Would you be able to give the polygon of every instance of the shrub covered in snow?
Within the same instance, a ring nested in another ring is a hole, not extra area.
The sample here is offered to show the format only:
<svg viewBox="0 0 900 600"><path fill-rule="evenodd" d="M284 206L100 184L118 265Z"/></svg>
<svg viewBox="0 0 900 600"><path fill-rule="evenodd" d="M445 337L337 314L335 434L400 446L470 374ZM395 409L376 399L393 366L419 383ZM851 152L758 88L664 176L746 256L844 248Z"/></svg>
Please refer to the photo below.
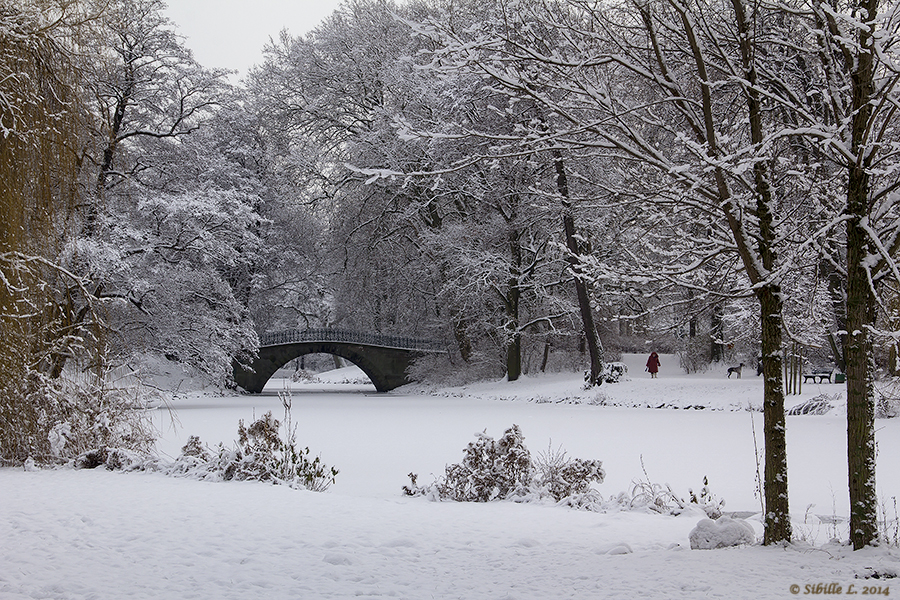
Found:
<svg viewBox="0 0 900 600"><path fill-rule="evenodd" d="M135 452L124 448L115 448L101 447L103 448L94 449L84 453L74 459L74 465L76 469L91 469L104 466L109 470L126 470L141 469L147 460L147 454Z"/></svg>
<svg viewBox="0 0 900 600"><path fill-rule="evenodd" d="M718 519L721 515L726 501L715 496L710 489L708 480L705 476L699 493L695 493L692 489L688 489L688 502L678 496L669 484L661 484L651 482L645 470L646 480L635 480L629 493L623 492L615 499L619 506L631 509L643 509L667 515L678 515L685 511L690 503L702 509L710 519Z"/></svg>
<svg viewBox="0 0 900 600"><path fill-rule="evenodd" d="M455 501L484 502L497 499L505 499L514 494L524 495L533 480L534 469L530 453L524 444L524 437L517 425L512 425L498 441L483 433L476 434L476 440L467 445L462 462L447 467L444 480L440 485L441 496Z"/></svg>
<svg viewBox="0 0 900 600"><path fill-rule="evenodd" d="M689 534L691 549L714 549L755 543L755 534L753 528L745 521L722 516L718 520L706 519L701 520Z"/></svg>
<svg viewBox="0 0 900 600"><path fill-rule="evenodd" d="M310 458L310 448L297 449L295 435L291 431L284 440L281 435L281 423L269 412L246 428L241 420L238 429L240 447L233 454L223 473L223 479L271 481L318 491L323 491L334 483L338 470L321 462L320 457Z"/></svg>
<svg viewBox="0 0 900 600"><path fill-rule="evenodd" d="M660 484L647 481L640 480L634 481L629 495L623 492L617 499L620 505L630 508L643 508L653 512L670 515L679 514L685 509L685 502L676 495L668 484Z"/></svg>
<svg viewBox="0 0 900 600"><path fill-rule="evenodd" d="M538 454L538 458L535 462L536 470L535 484L558 502L564 499L588 493L592 482L602 483L605 478L605 472L602 467L602 461L597 460L569 459L561 449L553 450L549 448L546 454Z"/></svg>
<svg viewBox="0 0 900 600"><path fill-rule="evenodd" d="M695 494L693 490L689 488L690 502L702 508L707 514L710 519L717 519L721 517L725 503L724 499L717 498L710 490L708 479L704 475L702 486L699 493Z"/></svg>
<svg viewBox="0 0 900 600"><path fill-rule="evenodd" d="M608 362L604 364L604 376L605 382L611 383L615 383L619 381L627 375L628 369L626 363L614 361L615 362Z"/></svg>
<svg viewBox="0 0 900 600"><path fill-rule="evenodd" d="M139 453L148 453L154 442L154 433L143 410L151 392L139 385L115 382L109 373L78 373L67 371L56 380L33 372L21 386L21 397L0 398L0 464L21 464L30 457L36 464L64 463L90 451L102 452L107 448L120 448Z"/></svg>
<svg viewBox="0 0 900 600"><path fill-rule="evenodd" d="M319 456L311 457L309 448L298 449L294 431L287 426L288 435L282 434L282 423L269 412L248 426L241 420L238 427L238 443L233 449L220 444L212 451L195 436L191 436L181 450L181 454L172 462L167 462L125 449L104 447L84 453L74 460L75 468L95 468L103 466L111 470L139 470L160 471L173 476L215 481L244 480L269 482L317 491L324 491L334 483L338 470L323 463ZM286 421L290 422L290 395L282 397L285 408Z"/></svg>
<svg viewBox="0 0 900 600"><path fill-rule="evenodd" d="M832 397L827 394L822 393L807 400L793 407L787 411L787 414L792 416L801 415L822 415L826 414L832 410L837 402L840 398L840 393Z"/></svg>
<svg viewBox="0 0 900 600"><path fill-rule="evenodd" d="M512 425L498 441L483 432L476 434L476 440L467 445L462 462L446 467L444 477L428 486L418 486L416 474L410 473L411 485L402 487L405 494L415 496L424 495L436 499L472 502L483 502L508 499L529 500L549 497L558 502L589 492L592 482L601 483L605 476L600 460L568 459L562 451L550 452L534 461L524 442L524 438L518 425Z"/></svg>
<svg viewBox="0 0 900 600"><path fill-rule="evenodd" d="M600 381L603 383L618 383L627 373L627 365L621 362L608 362L603 364L603 369L600 375ZM594 386L589 385L590 376L590 372L586 371L584 374L585 383L585 389L590 389Z"/></svg>
<svg viewBox="0 0 900 600"><path fill-rule="evenodd" d="M882 391L879 396L876 402L875 414L876 418L895 418L900 416L900 400L899 398L886 395Z"/></svg>
<svg viewBox="0 0 900 600"><path fill-rule="evenodd" d="M691 504L698 506L711 518L720 518L725 502L712 494L706 477L698 494L689 489L690 500L686 502L675 494L670 486L643 481L635 481L631 490L605 498L591 486L595 483L602 483L606 475L600 460L587 460L568 457L562 449L553 450L551 446L534 460L525 444L521 429L513 424L498 441L484 432L476 433L476 440L466 445L462 462L445 467L445 475L428 485L419 485L417 474L409 473L411 484L402 488L406 495L427 497L432 500L447 500L471 502L484 502L497 500L530 501L552 501L558 504L591 511L644 510L666 515L679 515Z"/></svg>
<svg viewBox="0 0 900 600"><path fill-rule="evenodd" d="M202 479L270 482L322 492L334 483L338 470L324 464L318 456L311 458L309 448L298 449L293 433L283 439L281 432L282 424L268 412L247 427L241 419L238 428L238 446L230 449L221 444L213 452L204 446L196 436L191 436L183 448L180 456L170 465L164 465L161 469L173 475Z"/></svg>

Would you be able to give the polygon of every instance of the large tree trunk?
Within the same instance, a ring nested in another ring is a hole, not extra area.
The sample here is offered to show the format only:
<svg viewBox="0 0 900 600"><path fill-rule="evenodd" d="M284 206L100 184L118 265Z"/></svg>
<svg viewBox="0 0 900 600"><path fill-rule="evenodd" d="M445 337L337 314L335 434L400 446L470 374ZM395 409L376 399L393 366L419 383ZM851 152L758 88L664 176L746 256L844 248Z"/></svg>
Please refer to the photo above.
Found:
<svg viewBox="0 0 900 600"><path fill-rule="evenodd" d="M459 311L453 311L451 318L453 332L461 358L464 362L468 363L472 357L473 349L471 339L468 333L467 324Z"/></svg>
<svg viewBox="0 0 900 600"><path fill-rule="evenodd" d="M516 221L518 199L516 195L514 203L509 211L500 211L506 221L507 231L507 240L510 257L510 261L507 288L503 299L505 307L506 317L505 330L506 328L507 376L507 381L515 381L521 376L522 370L520 318L520 304L524 275L522 271L523 254L521 244L522 233L518 228Z"/></svg>
<svg viewBox="0 0 900 600"><path fill-rule="evenodd" d="M521 347L521 333L517 331L510 332L510 339L507 340L507 381L515 381L521 376L522 370Z"/></svg>
<svg viewBox="0 0 900 600"><path fill-rule="evenodd" d="M790 541L791 537L787 475L787 457L785 429L784 393L781 349L782 343L782 324L783 301L780 289L774 285L767 285L757 292L761 314L762 373L764 378L764 434L765 444L764 489L765 503L764 544Z"/></svg>
<svg viewBox="0 0 900 600"><path fill-rule="evenodd" d="M569 253L568 260L574 279L579 307L584 330L584 335L590 358L590 371L588 377L588 381L591 386L602 384L601 374L603 369L602 348L594 321L590 301L590 295L588 286L579 272L578 256L581 249L577 240L571 201L568 184L561 151L554 148L553 153L554 165L557 177L557 189L562 198L564 235Z"/></svg>
<svg viewBox="0 0 900 600"><path fill-rule="evenodd" d="M847 250L848 272L846 309L847 333L844 338L844 354L847 378L847 440L850 507L850 538L855 550L877 541L877 512L874 416L875 397L874 390L874 361L870 329L874 324L876 300L864 265L869 255L868 235L859 226L860 215L865 213L868 185L868 175L863 168L851 168L848 198L848 211L851 217L847 224Z"/></svg>
<svg viewBox="0 0 900 600"><path fill-rule="evenodd" d="M517 272L521 258L521 254L517 238L511 235L510 243L513 254L513 267L508 286L505 299L506 312L507 348L507 381L515 381L520 377L522 369L521 348L521 333L519 329L519 307L521 294Z"/></svg>
<svg viewBox="0 0 900 600"><path fill-rule="evenodd" d="M866 267L872 254L868 234L860 225L869 216L868 205L871 184L869 170L873 155L870 145L870 132L874 91L874 71L873 38L879 6L878 0L865 0L860 3L866 27L857 27L859 49L851 75L852 101L851 152L858 159L849 165L847 201L847 288L846 310L847 332L844 343L847 380L847 427L850 510L850 538L855 550L877 542L877 503L875 475L874 398L874 362L870 328L875 325L876 297Z"/></svg>

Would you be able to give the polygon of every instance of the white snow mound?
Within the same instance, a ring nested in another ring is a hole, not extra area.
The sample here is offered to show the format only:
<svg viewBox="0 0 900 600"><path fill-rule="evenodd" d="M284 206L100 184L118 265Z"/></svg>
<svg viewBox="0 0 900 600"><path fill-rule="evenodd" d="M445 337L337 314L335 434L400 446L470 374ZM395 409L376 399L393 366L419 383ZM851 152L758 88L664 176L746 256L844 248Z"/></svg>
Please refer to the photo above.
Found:
<svg viewBox="0 0 900 600"><path fill-rule="evenodd" d="M745 521L722 516L718 520L702 519L689 534L690 545L692 549L714 549L755 543L755 534L752 526Z"/></svg>

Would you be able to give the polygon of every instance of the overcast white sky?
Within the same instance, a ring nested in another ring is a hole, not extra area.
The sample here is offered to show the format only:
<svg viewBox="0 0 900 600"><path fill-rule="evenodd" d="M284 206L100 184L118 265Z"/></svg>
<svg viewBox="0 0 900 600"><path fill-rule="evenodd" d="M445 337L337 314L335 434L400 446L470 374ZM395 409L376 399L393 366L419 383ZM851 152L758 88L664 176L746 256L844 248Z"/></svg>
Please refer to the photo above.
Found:
<svg viewBox="0 0 900 600"><path fill-rule="evenodd" d="M243 77L252 65L260 63L262 59L261 50L270 37L276 38L280 31L285 28L295 35L306 33L317 25L340 5L340 0L167 0L169 7L165 13L177 26L178 33L186 37L186 45L193 50L196 60L204 66L235 69L239 71L239 77Z"/></svg>

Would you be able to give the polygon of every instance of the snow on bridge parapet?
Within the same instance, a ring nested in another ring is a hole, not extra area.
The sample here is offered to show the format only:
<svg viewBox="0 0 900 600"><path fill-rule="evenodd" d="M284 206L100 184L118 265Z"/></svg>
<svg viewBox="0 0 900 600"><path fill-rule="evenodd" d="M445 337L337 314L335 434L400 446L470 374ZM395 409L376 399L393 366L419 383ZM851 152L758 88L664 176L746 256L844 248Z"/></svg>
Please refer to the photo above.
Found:
<svg viewBox="0 0 900 600"><path fill-rule="evenodd" d="M446 344L441 341L390 335L331 329L312 329L302 330L293 329L265 334L260 337L260 348L265 347L308 342L329 342L346 343L422 352L446 352Z"/></svg>

